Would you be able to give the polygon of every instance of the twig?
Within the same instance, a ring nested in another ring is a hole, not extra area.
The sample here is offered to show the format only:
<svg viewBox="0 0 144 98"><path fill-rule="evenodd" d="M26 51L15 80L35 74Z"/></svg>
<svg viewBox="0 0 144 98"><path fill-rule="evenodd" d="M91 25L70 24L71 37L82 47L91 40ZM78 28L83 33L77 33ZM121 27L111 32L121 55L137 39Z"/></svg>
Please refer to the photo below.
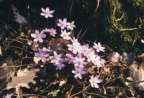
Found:
<svg viewBox="0 0 144 98"><path fill-rule="evenodd" d="M108 50L113 51L111 48L106 45L102 45L108 49Z"/></svg>
<svg viewBox="0 0 144 98"><path fill-rule="evenodd" d="M72 97L81 93L89 87L90 85L87 86L87 87L80 91L70 96L70 98L72 98Z"/></svg>
<svg viewBox="0 0 144 98"><path fill-rule="evenodd" d="M108 81L103 85L105 85L109 83L114 81L115 80L120 78L121 77L117 77L113 79L109 81Z"/></svg>
<svg viewBox="0 0 144 98"><path fill-rule="evenodd" d="M73 3L73 0L72 0L71 5L69 11L71 15Z"/></svg>
<svg viewBox="0 0 144 98"><path fill-rule="evenodd" d="M74 87L74 83L69 91L69 94L67 94L67 98L70 98L71 93Z"/></svg>
<svg viewBox="0 0 144 98"><path fill-rule="evenodd" d="M82 27L77 35L77 37L78 39L82 31L83 27Z"/></svg>
<svg viewBox="0 0 144 98"><path fill-rule="evenodd" d="M99 7L100 1L101 0L97 0L97 4L96 8L94 12L94 16L95 15Z"/></svg>
<svg viewBox="0 0 144 98"><path fill-rule="evenodd" d="M30 65L34 65L32 67L38 66L44 64L42 63L36 64L30 63L32 64L28 64L18 65L20 66L16 65L10 66L4 66L7 67L11 68L16 67L24 67ZM0 66L0 68L3 68L3 66Z"/></svg>
<svg viewBox="0 0 144 98"><path fill-rule="evenodd" d="M136 82L135 82L128 85L126 86L130 86L136 84L143 82L144 82L144 80Z"/></svg>
<svg viewBox="0 0 144 98"><path fill-rule="evenodd" d="M2 48L0 44L0 53L1 57L3 55L2 52Z"/></svg>
<svg viewBox="0 0 144 98"><path fill-rule="evenodd" d="M88 29L88 26L82 35L79 40L81 40L86 33Z"/></svg>
<svg viewBox="0 0 144 98"><path fill-rule="evenodd" d="M99 94L93 93L92 93L84 92L87 94L94 95L104 98L109 98L107 97Z"/></svg>
<svg viewBox="0 0 144 98"><path fill-rule="evenodd" d="M116 15L115 17L117 8L116 7L118 6L114 6L114 8L112 14L111 21L112 19L112 24L115 28L121 32L124 31L131 31L139 29L140 28L119 28L116 24L116 22L118 22L122 20L124 16L124 12L120 18L116 19Z"/></svg>
<svg viewBox="0 0 144 98"><path fill-rule="evenodd" d="M12 42L17 41L15 42L24 43L17 40L19 37L21 36L17 37L17 39L10 39L11 41L11 42L10 41L5 49L5 51L6 51Z"/></svg>
<svg viewBox="0 0 144 98"><path fill-rule="evenodd" d="M117 19L116 18L116 22L121 21L124 16L124 12L121 17Z"/></svg>
<svg viewBox="0 0 144 98"><path fill-rule="evenodd" d="M120 28L115 25L117 24L113 24L114 27L121 32L126 31L131 31L139 29L140 28Z"/></svg>
<svg viewBox="0 0 144 98"><path fill-rule="evenodd" d="M24 49L16 46L11 46L12 48L16 48L22 50ZM32 54L33 52L28 51L24 50L25 51Z"/></svg>

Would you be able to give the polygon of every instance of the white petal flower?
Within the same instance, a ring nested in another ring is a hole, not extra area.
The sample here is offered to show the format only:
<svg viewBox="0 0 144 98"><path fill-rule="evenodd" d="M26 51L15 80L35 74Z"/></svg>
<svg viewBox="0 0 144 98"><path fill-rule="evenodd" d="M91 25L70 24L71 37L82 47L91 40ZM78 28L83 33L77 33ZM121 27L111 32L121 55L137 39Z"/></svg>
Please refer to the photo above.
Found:
<svg viewBox="0 0 144 98"><path fill-rule="evenodd" d="M60 28L61 26L61 29L63 29L67 27L68 23L66 18L62 19L64 20L59 19L58 22L59 23L57 24Z"/></svg>
<svg viewBox="0 0 144 98"><path fill-rule="evenodd" d="M92 75L89 81L90 82L92 87L96 88L100 88L99 87L98 83L101 83L102 82L101 78L100 80L98 75L94 76Z"/></svg>
<svg viewBox="0 0 144 98"><path fill-rule="evenodd" d="M62 31L64 30L61 30L61 35L60 35L63 39L70 40L72 38L70 36L71 32L67 32L66 30Z"/></svg>
<svg viewBox="0 0 144 98"><path fill-rule="evenodd" d="M95 42L93 47L97 50L95 51L100 52L100 51L104 52L105 51L105 49L104 51L105 47L102 47L100 43L96 44Z"/></svg>
<svg viewBox="0 0 144 98"><path fill-rule="evenodd" d="M53 15L52 15L54 12L54 10L51 10L47 7L46 9L42 8L41 7L42 12L41 14L40 12L41 16L45 16L45 18L53 17Z"/></svg>
<svg viewBox="0 0 144 98"><path fill-rule="evenodd" d="M68 30L72 30L77 26L74 25L74 21L70 22L72 23L67 23L67 28Z"/></svg>
<svg viewBox="0 0 144 98"><path fill-rule="evenodd" d="M38 30L35 30L35 33L33 33L32 32L31 37L33 37L35 42L39 42L38 41L42 43L43 42L43 38L47 37L46 36L46 34L44 34L44 31L39 32Z"/></svg>

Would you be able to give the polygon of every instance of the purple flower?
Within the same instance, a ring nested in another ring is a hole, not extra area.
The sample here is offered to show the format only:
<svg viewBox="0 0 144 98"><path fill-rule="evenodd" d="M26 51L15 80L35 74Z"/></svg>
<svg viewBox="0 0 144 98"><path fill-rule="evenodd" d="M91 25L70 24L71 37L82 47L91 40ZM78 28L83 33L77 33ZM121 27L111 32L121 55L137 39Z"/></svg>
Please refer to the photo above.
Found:
<svg viewBox="0 0 144 98"><path fill-rule="evenodd" d="M105 49L104 51L105 47L102 47L100 43L96 44L95 42L93 47L97 50L95 51L100 52L100 51L104 52L105 51Z"/></svg>
<svg viewBox="0 0 144 98"><path fill-rule="evenodd" d="M92 61L97 67L102 67L104 65L105 61L106 60L99 58L101 57L97 55Z"/></svg>
<svg viewBox="0 0 144 98"><path fill-rule="evenodd" d="M68 54L67 52L66 56L65 60L67 60L65 61L69 63L68 64L74 63L73 62L74 56L73 58L72 54Z"/></svg>
<svg viewBox="0 0 144 98"><path fill-rule="evenodd" d="M74 74L76 75L73 77L77 78L82 79L82 75L88 73L85 71L84 70L82 67L75 67L75 70L72 71L73 75Z"/></svg>
<svg viewBox="0 0 144 98"><path fill-rule="evenodd" d="M52 51L49 46L47 49L46 47L41 48L43 49L43 51L47 52L51 52Z"/></svg>
<svg viewBox="0 0 144 98"><path fill-rule="evenodd" d="M72 44L68 44L67 47L68 45L68 50L73 52L74 54L81 53L82 52L82 48L80 43L79 43L77 39L74 38L70 41L72 41Z"/></svg>
<svg viewBox="0 0 144 98"><path fill-rule="evenodd" d="M54 52L54 56L50 56L51 62L52 63L53 63L55 67L56 65L56 70L60 70L64 67L65 67L64 63L63 65L64 59L60 58L62 57L62 54L59 54L59 56L55 50Z"/></svg>
<svg viewBox="0 0 144 98"><path fill-rule="evenodd" d="M93 51L92 47L91 49L88 44L85 45L83 45L82 48L82 55L87 57L91 51Z"/></svg>
<svg viewBox="0 0 144 98"><path fill-rule="evenodd" d="M89 81L92 87L96 88L100 88L99 87L98 83L101 83L102 82L101 78L100 80L98 75L94 76L92 75Z"/></svg>
<svg viewBox="0 0 144 98"><path fill-rule="evenodd" d="M52 28L50 29L45 28L44 31L45 32L49 32L50 35L54 37L55 37L56 33L57 34L56 30Z"/></svg>
<svg viewBox="0 0 144 98"><path fill-rule="evenodd" d="M43 49L39 49L39 52L35 52L35 56L37 61L41 61L40 60L43 62L45 62L47 57L50 55L45 51Z"/></svg>
<svg viewBox="0 0 144 98"><path fill-rule="evenodd" d="M97 55L93 49L92 51L90 51L88 55L85 57L87 57L87 61L90 62L94 60L95 59Z"/></svg>
<svg viewBox="0 0 144 98"><path fill-rule="evenodd" d="M55 29L51 28L50 30L49 28L49 32L51 36L55 37L55 36L57 33Z"/></svg>
<svg viewBox="0 0 144 98"><path fill-rule="evenodd" d="M79 46L76 46L72 44L70 44L66 45L68 46L68 50L71 51L75 54L77 54L79 50Z"/></svg>
<svg viewBox="0 0 144 98"><path fill-rule="evenodd" d="M12 98L13 94L11 93L6 95L2 98Z"/></svg>
<svg viewBox="0 0 144 98"><path fill-rule="evenodd" d="M67 19L65 17L63 20L59 19L58 22L60 23L56 24L60 27L62 28L60 29L63 29L67 27L68 23L67 24Z"/></svg>
<svg viewBox="0 0 144 98"><path fill-rule="evenodd" d="M76 56L73 60L73 64L74 62L75 67L84 67L86 65L85 58L80 55Z"/></svg>
<svg viewBox="0 0 144 98"><path fill-rule="evenodd" d="M72 23L67 23L67 28L68 30L72 30L77 26L74 25L74 21L70 22Z"/></svg>
<svg viewBox="0 0 144 98"><path fill-rule="evenodd" d="M56 51L52 52L54 53L54 56L50 56L51 62L52 63L54 63L56 65L63 64L61 63L65 61L61 58L62 56L62 54L60 54L58 55Z"/></svg>
<svg viewBox="0 0 144 98"><path fill-rule="evenodd" d="M45 18L52 17L54 16L52 15L54 12L54 10L51 10L47 7L46 9L42 8L41 7L42 12L41 14L40 12L41 16L45 16Z"/></svg>
<svg viewBox="0 0 144 98"><path fill-rule="evenodd" d="M73 37L71 40L71 42L75 45L80 45L79 41L77 41L79 40Z"/></svg>
<svg viewBox="0 0 144 98"><path fill-rule="evenodd" d="M49 32L49 30L50 29L46 28L42 31L47 32Z"/></svg>
<svg viewBox="0 0 144 98"><path fill-rule="evenodd" d="M65 67L65 65L61 63L57 64L54 64L55 67L56 65L56 70L60 70Z"/></svg>
<svg viewBox="0 0 144 98"><path fill-rule="evenodd" d="M66 30L62 31L64 30L61 30L61 35L60 35L63 39L70 40L72 38L70 36L71 32L67 32Z"/></svg>
<svg viewBox="0 0 144 98"><path fill-rule="evenodd" d="M35 42L39 42L38 41L42 43L43 42L43 38L45 38L47 36L45 35L43 29L40 33L38 30L35 30L35 33L33 33L32 32L31 37L33 37Z"/></svg>

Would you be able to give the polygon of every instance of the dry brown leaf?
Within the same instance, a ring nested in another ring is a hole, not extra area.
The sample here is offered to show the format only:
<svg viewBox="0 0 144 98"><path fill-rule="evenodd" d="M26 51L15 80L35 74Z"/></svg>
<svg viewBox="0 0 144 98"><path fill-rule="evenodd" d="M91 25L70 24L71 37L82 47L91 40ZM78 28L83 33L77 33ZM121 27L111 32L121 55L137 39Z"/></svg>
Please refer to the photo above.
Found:
<svg viewBox="0 0 144 98"><path fill-rule="evenodd" d="M139 76L139 81L140 81L142 82L138 83L138 87L140 90L144 90L144 63L141 63L139 67L139 74L138 78Z"/></svg>
<svg viewBox="0 0 144 98"><path fill-rule="evenodd" d="M0 71L0 80L8 78L13 72L14 70L15 69L10 67L6 65L8 64L6 63L5 63L1 66Z"/></svg>
<svg viewBox="0 0 144 98"><path fill-rule="evenodd" d="M135 53L132 53L132 52L128 54L124 52L121 57L121 59L120 59L122 63L128 65L132 64L135 57Z"/></svg>
<svg viewBox="0 0 144 98"><path fill-rule="evenodd" d="M29 88L29 87L28 83L32 82L30 83L35 83L35 81L33 80L36 75L36 73L38 70L33 69L31 70L25 69L23 70L18 70L17 75L18 76L14 76L10 77L12 78L12 81L8 83L6 89L8 89L20 87L24 87Z"/></svg>
<svg viewBox="0 0 144 98"><path fill-rule="evenodd" d="M135 87L140 90L144 90L144 63L141 63L139 67L139 70L138 68L138 64L135 62L134 64L130 65L129 69L130 68L129 74L130 72L130 75L133 80L135 84Z"/></svg>
<svg viewBox="0 0 144 98"><path fill-rule="evenodd" d="M134 62L134 63L130 65L129 70L130 68L129 74L130 72L130 77L132 78L134 82L138 82L140 79L138 66L137 62Z"/></svg>
<svg viewBox="0 0 144 98"><path fill-rule="evenodd" d="M12 66L12 62L13 64L12 59L11 57L7 57L7 58L3 60L3 63L0 68L0 90L5 88L8 80L10 79L10 77L13 73L15 69L14 67L9 67Z"/></svg>
<svg viewBox="0 0 144 98"><path fill-rule="evenodd" d="M62 47L70 43L70 41L65 40L61 38L57 38L57 39L52 38L49 42L48 40L48 46L50 46L52 50L53 51L62 50Z"/></svg>
<svg viewBox="0 0 144 98"><path fill-rule="evenodd" d="M120 58L120 54L117 52L111 52L107 57L109 61L113 63L117 63L118 62Z"/></svg>

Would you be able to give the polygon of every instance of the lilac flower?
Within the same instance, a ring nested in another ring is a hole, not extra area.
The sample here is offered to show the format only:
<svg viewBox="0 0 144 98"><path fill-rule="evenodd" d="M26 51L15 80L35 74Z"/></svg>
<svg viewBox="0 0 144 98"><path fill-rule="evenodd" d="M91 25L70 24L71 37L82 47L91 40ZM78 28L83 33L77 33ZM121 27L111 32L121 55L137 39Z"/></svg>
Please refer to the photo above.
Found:
<svg viewBox="0 0 144 98"><path fill-rule="evenodd" d="M52 17L54 16L52 15L54 12L54 10L51 10L47 7L46 9L42 8L41 7L42 13L39 13L43 16L45 16L45 18Z"/></svg>
<svg viewBox="0 0 144 98"><path fill-rule="evenodd" d="M102 67L104 65L105 61L106 60L99 58L101 57L97 55L92 61L97 67Z"/></svg>
<svg viewBox="0 0 144 98"><path fill-rule="evenodd" d="M67 32L66 30L62 31L64 30L61 30L61 35L60 35L63 39L70 40L72 38L70 36L71 32Z"/></svg>
<svg viewBox="0 0 144 98"><path fill-rule="evenodd" d="M75 57L73 61L73 62L76 68L77 67L84 67L86 65L85 58L80 55L79 55Z"/></svg>
<svg viewBox="0 0 144 98"><path fill-rule="evenodd" d="M77 40L74 36L71 40L72 43L76 45L80 45L79 40L78 42L78 38Z"/></svg>
<svg viewBox="0 0 144 98"><path fill-rule="evenodd" d="M62 57L62 54L59 54L59 56L55 50L54 52L54 56L50 56L51 62L52 63L53 63L55 67L56 65L56 70L60 70L64 67L65 67L64 63L63 65L64 59L60 58Z"/></svg>
<svg viewBox="0 0 144 98"><path fill-rule="evenodd" d="M55 37L56 33L57 35L56 29L50 28L52 29L48 29L46 28L45 27L44 32L49 32L50 35L54 37Z"/></svg>
<svg viewBox="0 0 144 98"><path fill-rule="evenodd" d="M38 41L42 43L43 42L43 38L45 38L47 36L45 35L43 30L40 32L37 30L34 31L36 32L31 34L31 35L34 39L35 42L39 42Z"/></svg>
<svg viewBox="0 0 144 98"><path fill-rule="evenodd" d="M54 37L55 37L56 33L57 34L56 30L52 28L51 29L47 29L47 28L43 31L45 32L49 32L50 35Z"/></svg>
<svg viewBox="0 0 144 98"><path fill-rule="evenodd" d="M35 56L37 61L38 61L42 60L40 61L45 62L47 57L50 55L47 53L45 53L47 52L42 49L39 49L39 52L35 52Z"/></svg>
<svg viewBox="0 0 144 98"><path fill-rule="evenodd" d="M67 47L68 45L68 50L73 52L74 54L81 53L82 52L82 48L80 43L79 43L77 39L74 38L70 41L72 41L72 44L68 44Z"/></svg>
<svg viewBox="0 0 144 98"><path fill-rule="evenodd" d="M95 60L95 59L97 55L93 49L92 51L90 51L88 55L85 57L87 57L87 61L90 62L94 60Z"/></svg>
<svg viewBox="0 0 144 98"><path fill-rule="evenodd" d="M100 51L104 52L105 50L104 49L106 48L102 47L100 43L96 44L95 42L93 47L97 50L95 51L100 52Z"/></svg>
<svg viewBox="0 0 144 98"><path fill-rule="evenodd" d="M63 20L59 19L58 22L60 23L56 24L60 27L62 28L60 29L63 29L67 27L68 23L67 24L67 19L65 17Z"/></svg>
<svg viewBox="0 0 144 98"><path fill-rule="evenodd" d="M50 35L54 37L55 37L55 36L57 33L55 29L51 28L49 31Z"/></svg>
<svg viewBox="0 0 144 98"><path fill-rule="evenodd" d="M102 67L104 65L105 61L106 60L101 59L100 56L97 55L93 49L92 51L90 51L88 55L85 57L87 57L87 61L90 62L91 62L98 67Z"/></svg>
<svg viewBox="0 0 144 98"><path fill-rule="evenodd" d="M77 46L73 44L68 44L67 47L68 45L68 50L74 52L72 53L77 54L79 50L80 49L78 45Z"/></svg>
<svg viewBox="0 0 144 98"><path fill-rule="evenodd" d="M50 29L46 28L42 31L47 32L49 32L49 30Z"/></svg>
<svg viewBox="0 0 144 98"><path fill-rule="evenodd" d="M73 62L74 56L73 58L72 54L68 54L67 52L66 56L65 61L69 63L68 64L74 63Z"/></svg>
<svg viewBox="0 0 144 98"><path fill-rule="evenodd" d="M13 94L11 93L6 95L2 98L12 98Z"/></svg>
<svg viewBox="0 0 144 98"><path fill-rule="evenodd" d="M91 51L93 51L92 47L91 49L88 44L85 45L83 45L82 48L82 55L87 57Z"/></svg>
<svg viewBox="0 0 144 98"><path fill-rule="evenodd" d="M50 56L51 62L52 63L54 63L56 65L62 64L63 60L64 61L61 57L62 57L62 54L60 54L58 55L56 51L52 52L54 53L54 56Z"/></svg>
<svg viewBox="0 0 144 98"><path fill-rule="evenodd" d="M101 83L102 82L101 78L100 80L98 75L95 76L95 77L92 75L89 81L92 87L96 88L100 88L99 87L98 83Z"/></svg>
<svg viewBox="0 0 144 98"><path fill-rule="evenodd" d="M67 28L68 30L72 30L77 26L74 25L74 21L70 22L72 23L67 23Z"/></svg>
<svg viewBox="0 0 144 98"><path fill-rule="evenodd" d="M72 71L73 75L74 74L76 75L73 77L77 78L82 79L82 75L88 73L85 71L84 70L82 67L75 67L75 70Z"/></svg>
<svg viewBox="0 0 144 98"><path fill-rule="evenodd" d="M43 49L43 51L47 52L51 52L52 51L49 46L47 49L46 47L41 48Z"/></svg>
<svg viewBox="0 0 144 98"><path fill-rule="evenodd" d="M66 66L61 62L62 63L56 64L53 65L56 66L56 70L60 70Z"/></svg>

